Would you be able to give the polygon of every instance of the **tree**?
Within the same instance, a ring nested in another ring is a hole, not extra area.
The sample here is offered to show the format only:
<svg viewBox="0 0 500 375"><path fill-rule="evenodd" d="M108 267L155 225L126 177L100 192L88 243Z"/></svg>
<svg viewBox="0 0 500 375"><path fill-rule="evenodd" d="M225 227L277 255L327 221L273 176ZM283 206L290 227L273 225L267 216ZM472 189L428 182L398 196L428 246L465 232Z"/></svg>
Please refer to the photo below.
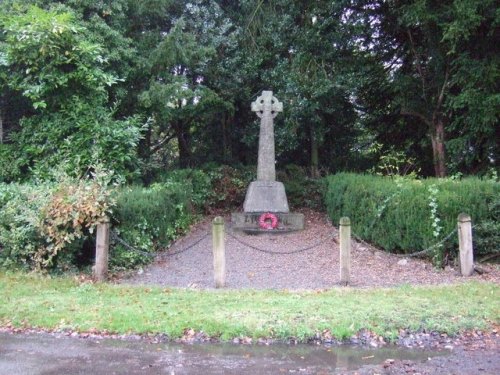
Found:
<svg viewBox="0 0 500 375"><path fill-rule="evenodd" d="M31 100L35 109L58 110L67 98L74 95L83 96L104 95L105 87L116 83L116 78L104 72L100 66L107 60L101 53L100 46L87 40L84 28L78 25L72 13L67 12L45 11L33 5L26 10L3 18L2 26L6 36L3 53L9 74L8 85L13 89L20 91L26 97Z"/></svg>
<svg viewBox="0 0 500 375"><path fill-rule="evenodd" d="M30 101L35 113L22 119L20 131L11 134L11 139L16 146L15 150L24 169L33 168L44 174L60 163L66 163L68 171L73 174L82 173L97 161L108 161L107 167L115 170L122 175L127 175L134 166L135 147L140 136L138 119L115 121L111 112L106 106L107 96L106 88L118 80L102 68L106 61L99 45L89 41L87 30L77 21L73 13L62 9L44 10L35 6L25 8L12 8L2 19L5 40L2 46L3 68L9 78L7 84L11 89L19 92ZM111 159L108 154L111 148L122 151L117 159Z"/></svg>
<svg viewBox="0 0 500 375"><path fill-rule="evenodd" d="M285 110L276 120L277 160L282 163L291 162L310 166L312 176L319 176L319 166L338 168L342 165L350 151L356 131L354 124L355 116L353 105L350 100L350 83L347 78L352 61L352 48L346 40L346 33L341 24L343 2L332 3L327 1L311 2L274 0L269 2L242 2L237 5L223 2L223 7L237 28L239 50L232 56L238 69L237 77L247 90L237 92L242 106L235 109L239 117L248 112L249 102L264 89L272 89L285 106ZM251 126L246 125L244 139L249 145L256 141L256 129L254 117L244 117ZM338 144L331 147L330 137L336 137Z"/></svg>
<svg viewBox="0 0 500 375"><path fill-rule="evenodd" d="M450 86L445 105L450 120L448 148L450 155L449 167L455 172L472 173L483 173L493 167L499 168L500 163L500 129L498 125L500 101L499 89L500 84L499 65L500 47L497 42L500 37L500 31L498 27L500 16L498 12L492 12L497 2L489 0L484 1L474 0L472 1L454 1L450 7L451 18L444 24L442 41L449 46L447 54L450 58Z"/></svg>
<svg viewBox="0 0 500 375"><path fill-rule="evenodd" d="M255 164L259 123L249 105L264 89L271 89L284 104L285 112L276 118L277 163L309 166L312 175L318 177L320 170L369 169L374 148L381 154L393 151L417 160L425 175L445 176L448 172L482 173L499 161L498 112L498 19L493 0L351 0L306 2L297 0L242 1L210 0L125 0L109 1L71 0L33 0L40 8L30 7L15 0L1 2L0 67L0 127L1 131L0 159L12 169L1 173L16 178L45 161L44 169L69 158L76 171L98 156L102 158L109 143L92 142L93 135L106 133L105 139L113 142L113 136L99 127L111 130L126 155L115 167L129 175L140 166L145 181L170 165L195 166L207 161ZM139 141L139 117L147 121ZM71 156L71 143L85 148ZM139 147L130 148L127 136ZM74 113L86 122L75 121Z"/></svg>
<svg viewBox="0 0 500 375"><path fill-rule="evenodd" d="M197 132L205 133L203 142L207 141L206 133L210 124L219 114L231 110L231 105L223 100L210 86L208 71L217 55L216 51L220 43L221 35L211 23L216 22L218 15L216 3L206 5L201 1L186 4L179 18L170 25L170 29L162 33L156 46L149 55L149 85L140 96L140 103L152 113L152 128L148 135L149 139L149 149L153 153L158 151L171 140L175 139L179 152L179 166L184 167L192 166L195 161L193 140ZM206 16L210 11L214 13L212 19ZM206 154L202 157L206 160Z"/></svg>
<svg viewBox="0 0 500 375"><path fill-rule="evenodd" d="M456 172L460 164L465 172L474 170L465 169L467 162L471 167L474 159L485 167L489 160L498 160L498 145L493 142L497 120L494 109L498 104L498 83L497 56L495 44L495 20L498 16L490 11L494 6L492 1L473 1L451 0L447 1L415 0L384 2L386 1L356 1L350 13L355 22L365 23L366 33L361 39L364 53L377 58L381 67L385 68L389 90L392 96L388 101L378 103L379 109L383 106L390 110L393 118L398 113L405 118L400 120L410 142L414 145L420 143L422 129L426 129L431 148L435 176L444 177L450 167ZM382 123L377 131L380 135L387 130L389 124ZM377 98L371 102L377 106ZM446 155L451 152L451 158Z"/></svg>

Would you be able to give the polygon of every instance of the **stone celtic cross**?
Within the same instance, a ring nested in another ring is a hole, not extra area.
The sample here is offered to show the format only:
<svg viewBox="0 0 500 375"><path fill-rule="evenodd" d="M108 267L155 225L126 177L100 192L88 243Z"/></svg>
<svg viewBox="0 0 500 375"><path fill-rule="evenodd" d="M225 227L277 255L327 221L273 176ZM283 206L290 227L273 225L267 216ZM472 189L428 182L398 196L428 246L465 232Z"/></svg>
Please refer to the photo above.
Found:
<svg viewBox="0 0 500 375"><path fill-rule="evenodd" d="M251 108L261 120L259 142L257 174L257 180L250 183L248 187L243 205L243 213L233 213L231 219L234 229L239 229L252 233L272 230L277 233L304 229L304 214L290 213L284 184L276 180L274 130L273 120L279 112L283 112L283 104L274 97L272 91L263 91L261 95L251 104ZM262 227L263 216L274 218L274 222L277 226L271 229Z"/></svg>
<svg viewBox="0 0 500 375"><path fill-rule="evenodd" d="M257 116L261 118L259 141L257 173L257 180L262 181L276 181L275 162L275 153L274 130L273 120L277 115L278 113L283 111L283 104L274 97L272 91L263 91L261 96L251 103L251 110L256 112Z"/></svg>

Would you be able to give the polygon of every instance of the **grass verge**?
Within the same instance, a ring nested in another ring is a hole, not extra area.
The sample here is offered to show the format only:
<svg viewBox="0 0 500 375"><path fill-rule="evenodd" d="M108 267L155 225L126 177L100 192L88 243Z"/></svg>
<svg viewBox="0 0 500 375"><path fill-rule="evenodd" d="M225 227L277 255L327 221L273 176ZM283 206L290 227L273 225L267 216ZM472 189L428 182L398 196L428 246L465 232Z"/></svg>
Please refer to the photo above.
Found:
<svg viewBox="0 0 500 375"><path fill-rule="evenodd" d="M290 292L284 291L224 290L208 291L176 289L153 287L82 283L70 278L53 278L15 273L0 273L0 326L33 327L52 329L69 329L79 331L105 330L116 333L164 333L174 339L182 336L184 331L189 328L226 340L243 336L282 339L293 337L305 341L319 331L329 330L338 339L349 337L363 328L390 339L396 337L399 329L438 331L451 334L468 329L484 329L500 320L500 288L497 284L470 282L454 285L415 287L409 286L387 289L336 289L324 291Z"/></svg>

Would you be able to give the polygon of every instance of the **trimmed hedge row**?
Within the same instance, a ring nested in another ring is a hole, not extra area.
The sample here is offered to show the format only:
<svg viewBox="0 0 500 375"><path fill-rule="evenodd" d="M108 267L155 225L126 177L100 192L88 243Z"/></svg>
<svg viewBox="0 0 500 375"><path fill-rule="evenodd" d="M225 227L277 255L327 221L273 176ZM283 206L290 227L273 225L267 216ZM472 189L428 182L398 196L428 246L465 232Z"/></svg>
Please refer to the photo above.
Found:
<svg viewBox="0 0 500 375"><path fill-rule="evenodd" d="M57 182L38 184L0 184L0 266L19 267L30 269L42 267L47 269L65 271L73 268L89 266L93 261L95 249L95 232L91 229L95 223L82 223L83 227L74 228L85 216L103 204L94 200L92 195L87 205L82 206L82 195L74 192L92 193L93 179L85 182L69 178L65 185ZM113 229L128 246L117 240L112 240L110 263L116 269L124 269L147 263L151 258L148 254L166 246L189 226L193 219L192 211L193 189L189 180L179 178L147 187L134 186L121 188L112 192L105 187L106 195L113 194L109 202ZM58 234L66 239L51 257L51 262L43 265L36 259L53 248L52 239L47 233L52 233L54 228L46 228L51 223L58 230ZM130 247L140 250L134 252ZM76 237L77 229L81 232Z"/></svg>
<svg viewBox="0 0 500 375"><path fill-rule="evenodd" d="M130 186L113 189L106 183L101 187L111 195L109 203L113 232L119 236L112 236L111 244L110 265L116 270L134 267L148 263L152 258L153 253L168 246L170 242L185 231L193 221L197 213L209 212L213 209L227 208L243 200L247 182L252 177L245 171L223 166L219 167L215 166L202 170L187 169L171 171L162 176L161 181L147 187L139 186ZM83 213L79 204L81 197L74 194L64 195L73 189L60 191L60 182L43 183L9 184L0 183L0 266L32 268L36 266L35 257L47 244L46 232L44 223L59 220L59 215L68 216L66 202L73 203L69 216L77 218L94 207L87 207ZM57 228L64 238L69 238L46 269L66 271L73 268L89 266L93 261L95 246L95 235L90 225L85 227L84 233L76 239L73 238L74 230L68 223L62 222ZM62 175L66 185L75 187L80 185L82 181ZM49 214L48 208L52 207L53 214L55 205L56 217ZM84 193L93 191L83 188ZM62 212L56 211L59 206Z"/></svg>
<svg viewBox="0 0 500 375"><path fill-rule="evenodd" d="M119 241L111 241L111 248L110 265L116 269L123 269L137 266L149 262L151 257L147 255L167 245L188 227L192 220L192 216L188 210L191 189L185 184L176 182L161 184L155 184L149 187L133 186L120 189L116 195L116 205L113 210L112 221L113 229L125 243L140 251L134 251Z"/></svg>
<svg viewBox="0 0 500 375"><path fill-rule="evenodd" d="M341 216L348 216L351 220L353 233L365 240L390 252L411 253L426 249L442 240L451 232L456 229L458 215L463 212L470 215L474 224L478 225L475 229L480 229L484 225L498 224L496 209L500 195L500 183L492 181L484 181L477 178L467 178L462 180L440 179L432 179L420 180L344 173L327 177L327 189L325 200L329 216L334 223L338 223ZM433 255L437 263L441 262L444 256L456 254L459 239L453 234ZM474 249L477 255L499 251L498 245L491 247L483 244L493 243L483 236L493 235L476 230L474 235L483 245Z"/></svg>

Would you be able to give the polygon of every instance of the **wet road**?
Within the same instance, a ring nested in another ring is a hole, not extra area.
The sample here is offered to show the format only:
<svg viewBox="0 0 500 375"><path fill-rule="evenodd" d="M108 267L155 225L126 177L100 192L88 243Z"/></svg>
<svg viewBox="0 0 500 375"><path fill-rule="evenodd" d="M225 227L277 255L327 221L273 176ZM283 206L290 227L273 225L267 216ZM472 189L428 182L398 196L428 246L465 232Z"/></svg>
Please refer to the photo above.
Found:
<svg viewBox="0 0 500 375"><path fill-rule="evenodd" d="M142 340L130 341L89 338L85 339L45 334L16 334L0 333L0 375L27 374L93 374L97 375L122 374L202 374L206 375L215 374L336 374L382 363L387 359L409 359L415 361L425 361L435 353L397 348L369 349L346 347L332 347L305 345L290 346L286 345L273 345L269 346L220 344L203 344L187 345L171 343L165 344L152 344Z"/></svg>

